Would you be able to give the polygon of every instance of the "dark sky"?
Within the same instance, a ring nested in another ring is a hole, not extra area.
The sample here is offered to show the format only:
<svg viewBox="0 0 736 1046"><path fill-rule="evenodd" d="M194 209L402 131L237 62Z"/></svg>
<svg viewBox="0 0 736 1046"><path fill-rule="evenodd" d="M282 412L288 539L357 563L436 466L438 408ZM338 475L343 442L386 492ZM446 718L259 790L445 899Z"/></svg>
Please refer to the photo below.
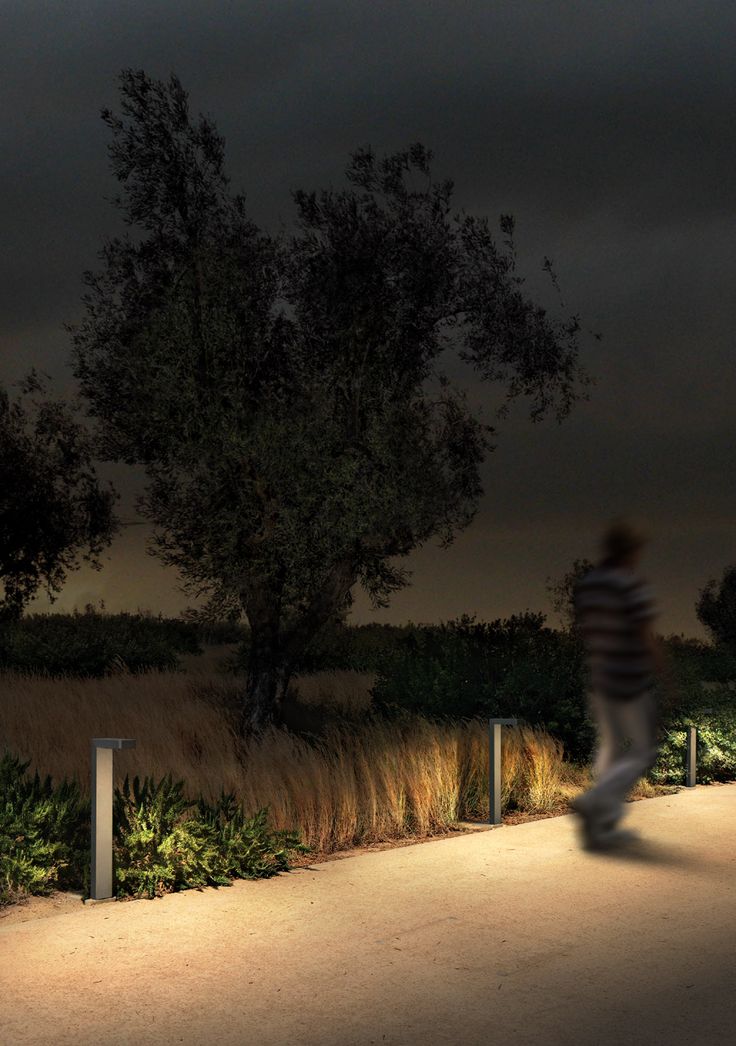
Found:
<svg viewBox="0 0 736 1046"><path fill-rule="evenodd" d="M212 116L224 138L233 190L246 193L252 219L272 231L293 217L290 189L338 187L351 151L369 144L379 155L421 141L434 152L433 172L455 180L454 205L496 221L501 212L515 214L520 265L530 293L554 300L539 267L547 254L555 264L564 300L603 341L584 340L582 363L598 382L565 422L530 423L524 400L498 428L497 447L483 469L485 496L475 521L446 552L431 543L409 558L414 583L377 614L357 589L353 621L438 621L469 612L489 620L529 608L551 613L544 580L561 576L577 557L597 558L600 530L613 515L630 512L647 521L654 536L642 567L661 599L660 631L704 635L693 610L699 589L736 559L736 304L736 125L736 5L730 2L461 2L207 2L5 2L0 7L0 266L0 381L15 382L33 365L49 372L59 393L72 389L68 337L61 324L81 318L82 271L95 267L102 238L119 230L119 217L106 199L117 191L106 157L109 134L98 113L104 105L118 110L117 73L130 66L162 80L175 71L188 91L192 110ZM186 604L174 576L145 554L145 527L130 527L115 541L104 571L72 574L57 608L103 599L110 610L141 607L176 613ZM488 419L499 397L460 364L452 372ZM119 467L105 469L125 493L123 509L130 519L135 478Z"/></svg>

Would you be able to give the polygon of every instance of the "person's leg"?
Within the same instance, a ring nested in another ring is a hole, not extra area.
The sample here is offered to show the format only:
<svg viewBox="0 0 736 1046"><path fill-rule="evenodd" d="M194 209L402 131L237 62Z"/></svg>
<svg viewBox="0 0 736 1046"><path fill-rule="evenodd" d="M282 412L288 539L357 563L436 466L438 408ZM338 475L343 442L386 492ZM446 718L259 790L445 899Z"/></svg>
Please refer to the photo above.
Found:
<svg viewBox="0 0 736 1046"><path fill-rule="evenodd" d="M608 702L598 693L592 692L589 696L589 708L597 729L597 746L592 771L593 781L598 782L603 775L610 769L621 749L621 738L617 736L614 718L611 714Z"/></svg>
<svg viewBox="0 0 736 1046"><path fill-rule="evenodd" d="M602 695L594 691L588 697L590 712L597 728L597 746L592 771L594 785L586 792L574 799L569 805L581 816L583 841L586 846L594 843L601 832L613 829L622 815L622 805L610 797L601 787L624 754L625 737L616 706Z"/></svg>
<svg viewBox="0 0 736 1046"><path fill-rule="evenodd" d="M588 806L599 814L599 822L609 821L614 813L617 822L623 814L626 796L639 779L653 766L657 756L655 703L653 693L649 690L639 697L627 702L603 701L607 721L617 750L615 758L608 762L593 788L588 794ZM629 749L623 752L623 740L628 737L631 742Z"/></svg>

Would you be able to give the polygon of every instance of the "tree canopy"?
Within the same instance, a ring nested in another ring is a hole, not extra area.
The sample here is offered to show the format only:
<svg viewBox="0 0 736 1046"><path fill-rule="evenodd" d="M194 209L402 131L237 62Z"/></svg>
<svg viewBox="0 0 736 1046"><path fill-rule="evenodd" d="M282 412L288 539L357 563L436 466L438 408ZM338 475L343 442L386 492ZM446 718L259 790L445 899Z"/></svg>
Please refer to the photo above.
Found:
<svg viewBox="0 0 736 1046"><path fill-rule="evenodd" d="M731 565L724 570L721 580L711 579L700 592L696 607L696 615L711 637L714 643L729 649L736 655L736 565Z"/></svg>
<svg viewBox="0 0 736 1046"><path fill-rule="evenodd" d="M442 353L453 349L483 380L505 384L507 395L500 416L519 395L530 399L532 421L553 411L561 422L590 380L578 362L579 317L556 321L524 294L515 267L512 217L501 217L499 244L486 219L451 213L452 182L432 179L431 152L419 144L379 160L368 147L352 153L343 191L294 192L295 232L263 234L246 215L244 197L230 193L224 169L224 142L209 119L190 117L187 94L175 76L165 83L128 69L120 76L121 114L102 111L112 135L111 167L123 190L116 202L134 233L107 241L99 273L86 272L85 317L72 331L76 375L98 429L102 457L145 466L149 485L138 507L156 524L152 547L164 562L179 569L189 593L209 599L213 611L243 610L252 626L248 694L254 721L263 722L287 682L294 657L327 621L349 608L358 581L378 608L409 581L409 572L392 562L437 535L444 548L473 520L482 492L478 466L493 447L494 428L473 416L465 397L438 368Z"/></svg>
<svg viewBox="0 0 736 1046"><path fill-rule="evenodd" d="M560 619L564 630L574 633L577 627L574 594L575 587L578 581L595 566L591 561L584 557L573 561L572 568L556 581L548 577L546 587L553 609Z"/></svg>
<svg viewBox="0 0 736 1046"><path fill-rule="evenodd" d="M99 555L110 542L116 526L113 508L115 497L111 487L103 487L94 471L90 438L68 405L39 398L45 385L34 372L21 384L22 398L12 401L7 391L0 386L0 580L2 584L0 619L18 619L27 603L43 588L52 601L61 588L68 572L78 568L85 561L99 569Z"/></svg>

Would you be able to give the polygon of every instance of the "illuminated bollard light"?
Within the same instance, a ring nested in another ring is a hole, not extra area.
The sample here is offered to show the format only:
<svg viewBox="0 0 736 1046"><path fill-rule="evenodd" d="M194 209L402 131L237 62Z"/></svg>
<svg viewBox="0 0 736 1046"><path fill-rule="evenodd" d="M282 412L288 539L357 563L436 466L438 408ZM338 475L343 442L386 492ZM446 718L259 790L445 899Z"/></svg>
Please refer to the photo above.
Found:
<svg viewBox="0 0 736 1046"><path fill-rule="evenodd" d="M90 897L85 903L113 900L113 801L113 750L136 747L136 739L108 738L94 738L91 743L91 766L92 776L91 799L91 866Z"/></svg>
<svg viewBox="0 0 736 1046"><path fill-rule="evenodd" d="M501 812L501 725L517 726L517 718L495 718L489 720L490 730L489 779L490 792L489 797L490 824L497 825L502 823Z"/></svg>

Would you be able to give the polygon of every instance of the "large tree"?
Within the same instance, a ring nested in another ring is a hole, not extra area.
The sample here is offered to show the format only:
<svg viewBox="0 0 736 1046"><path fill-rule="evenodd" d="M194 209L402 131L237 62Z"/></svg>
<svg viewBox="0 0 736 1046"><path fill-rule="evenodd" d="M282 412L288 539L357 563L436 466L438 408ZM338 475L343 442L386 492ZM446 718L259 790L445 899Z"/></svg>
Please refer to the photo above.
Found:
<svg viewBox="0 0 736 1046"><path fill-rule="evenodd" d="M477 419L437 365L442 352L455 350L483 379L505 383L508 392L500 416L520 394L530 398L535 422L553 408L561 422L589 379L578 363L579 318L555 322L523 293L515 268L512 218L502 217L500 246L483 218L450 214L452 182L431 179L431 154L419 144L378 161L369 148L353 153L344 191L295 192L295 232L264 235L246 216L244 198L230 193L223 168L224 143L209 118L190 118L187 95L176 76L162 83L132 69L121 73L121 114L105 110L113 172L123 187L117 203L135 234L112 239L103 247L101 272L86 274L86 318L73 331L75 372L99 427L102 457L145 466L149 485L139 507L155 524L152 548L164 562L178 568L191 594L208 598L213 609L242 609L251 627L250 657L241 728L259 728L270 720L289 683L296 659L327 621L349 608L358 582L378 608L408 582L409 572L391 563L437 535L445 548L474 516L482 491L478 468L492 445L493 428Z"/></svg>
<svg viewBox="0 0 736 1046"><path fill-rule="evenodd" d="M4 388L0 387L0 621L17 619L29 601L43 588L52 602L70 572L86 561L99 569L99 555L110 542L117 525L113 510L115 495L111 486L102 486L94 469L92 444L88 433L68 404L45 398L46 385L34 371L21 385L21 395L14 402Z"/></svg>

